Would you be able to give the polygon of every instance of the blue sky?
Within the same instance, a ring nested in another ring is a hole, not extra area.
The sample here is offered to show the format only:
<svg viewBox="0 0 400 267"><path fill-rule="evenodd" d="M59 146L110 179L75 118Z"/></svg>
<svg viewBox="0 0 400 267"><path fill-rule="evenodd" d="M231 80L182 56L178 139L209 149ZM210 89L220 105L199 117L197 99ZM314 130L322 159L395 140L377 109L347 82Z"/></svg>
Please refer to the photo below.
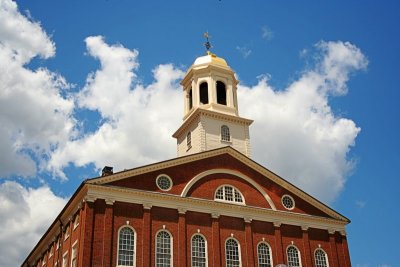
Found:
<svg viewBox="0 0 400 267"><path fill-rule="evenodd" d="M181 122L183 106L179 80L195 58L204 54L204 31L210 31L213 52L226 59L240 79L239 96L240 114L255 120L250 133L254 152L252 158L312 194L352 220L347 228L351 259L354 266L400 266L400 257L394 245L400 236L396 231L400 223L400 216L396 209L400 184L397 169L400 163L398 81L400 54L399 4L394 1L379 3L375 1L247 1L148 1L144 4L126 0L90 1L0 1L0 217L6 227L0 230L0 266L14 266L21 262L80 183L86 178L97 176L102 165L113 165L117 171L174 157L176 149L172 134Z"/></svg>

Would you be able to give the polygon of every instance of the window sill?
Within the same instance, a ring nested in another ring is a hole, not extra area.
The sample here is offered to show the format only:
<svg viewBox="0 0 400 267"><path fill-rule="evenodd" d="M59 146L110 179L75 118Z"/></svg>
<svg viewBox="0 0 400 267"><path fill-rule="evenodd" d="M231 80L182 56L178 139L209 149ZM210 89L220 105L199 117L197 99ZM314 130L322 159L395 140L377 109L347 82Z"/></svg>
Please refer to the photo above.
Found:
<svg viewBox="0 0 400 267"><path fill-rule="evenodd" d="M229 141L221 140L221 143L225 144L232 145L232 141Z"/></svg>

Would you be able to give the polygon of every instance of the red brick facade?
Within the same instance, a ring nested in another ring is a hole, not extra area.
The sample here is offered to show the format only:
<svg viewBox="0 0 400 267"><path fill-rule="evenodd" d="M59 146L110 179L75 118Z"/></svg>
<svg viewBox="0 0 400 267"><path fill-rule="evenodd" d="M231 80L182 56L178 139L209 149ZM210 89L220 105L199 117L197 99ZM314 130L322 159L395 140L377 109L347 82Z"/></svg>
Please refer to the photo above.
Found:
<svg viewBox="0 0 400 267"><path fill-rule="evenodd" d="M271 250L273 266L282 263L287 264L287 248L292 245L298 249L303 267L315 267L315 250L322 249L326 254L330 267L351 267L346 237L339 226L347 224L337 213L303 193L296 195L299 190L276 175L258 170L259 166L239 155L230 148L225 148L219 154L199 159L189 155L183 163L175 163L178 159L133 170L91 180L84 183L78 190L42 239L21 266L45 266L49 267L62 266L63 257L67 257L67 266L71 266L73 245L77 250L76 266L117 266L119 230L124 226L131 226L135 232L135 266L155 266L155 239L157 232L164 229L172 235L172 266L180 267L191 266L191 239L193 235L200 234L205 238L207 245L207 262L209 267L226 266L225 257L225 241L231 237L238 241L240 249L241 267L258 266L257 246L261 242L266 242ZM225 203L214 203L215 190L222 185L231 185L238 189L244 197L245 205ZM156 178L161 174L166 174L172 179L173 187L165 193L156 186ZM289 211L284 208L281 202L281 197L286 194L291 195L295 201L295 208ZM185 187L192 179L207 170L217 170L199 179L182 197ZM196 206L186 205L185 199L193 200ZM305 223L310 217L318 223L309 225ZM263 213L276 215L279 220L271 219ZM136 195L143 194L143 199L134 200ZM167 204L170 199L176 201L176 205ZM149 200L153 197L162 199L159 202ZM271 206L265 195L270 198L275 208ZM69 237L65 238L67 227ZM57 250L57 240L61 240ZM60 237L61 226L64 232ZM240 209L246 214L241 216ZM249 211L254 210L254 217ZM331 227L337 223L338 228ZM260 188L255 188L256 183Z"/></svg>

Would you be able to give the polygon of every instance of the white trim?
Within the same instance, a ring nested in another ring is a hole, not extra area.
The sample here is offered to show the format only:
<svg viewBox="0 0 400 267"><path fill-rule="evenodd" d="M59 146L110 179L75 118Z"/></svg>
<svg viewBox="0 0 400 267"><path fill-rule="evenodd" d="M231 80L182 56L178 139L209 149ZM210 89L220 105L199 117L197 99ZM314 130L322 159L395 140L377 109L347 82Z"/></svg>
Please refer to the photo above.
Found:
<svg viewBox="0 0 400 267"><path fill-rule="evenodd" d="M62 255L61 266L63 267L68 266L68 251L67 251ZM64 259L66 256L66 260L64 262ZM65 266L64 263L65 262L66 262Z"/></svg>
<svg viewBox="0 0 400 267"><path fill-rule="evenodd" d="M243 218L248 217L253 219L267 222L271 222L275 224L286 224L299 226L308 224L310 228L325 229L323 230L334 229L340 231L345 230L345 226L347 222L334 219L306 214L290 212L281 210L272 210L268 208L264 208L239 205L235 205L219 202L212 200L187 197L182 197L178 195L156 192L150 192L142 190L127 188L122 188L108 187L100 185L92 185L87 185L87 194L90 196L95 196L100 199L105 199L112 196L117 201L129 203L142 204L151 203L153 206L169 208L173 208L179 207L191 211L213 214L213 213L225 216L229 216L239 218Z"/></svg>
<svg viewBox="0 0 400 267"><path fill-rule="evenodd" d="M132 226L125 224L127 225L123 225L118 229L117 236L117 249L116 262L116 266L119 267L128 266L132 267L130 266L132 265L120 265L118 264L119 258L119 249L120 235L120 231L124 228L129 228L133 231L134 237L134 244L133 253L134 255L133 260L133 264L132 266L136 266L136 254L137 234L135 230Z"/></svg>
<svg viewBox="0 0 400 267"><path fill-rule="evenodd" d="M237 242L238 247L239 263L239 267L243 266L242 265L241 250L241 246L239 240L238 240L235 238L231 236L232 237L228 237L225 241L224 248L225 266L227 266L227 256L226 247L228 240L233 240Z"/></svg>
<svg viewBox="0 0 400 267"><path fill-rule="evenodd" d="M271 247L268 242L264 241L259 241L261 242L258 242L256 247L257 251L257 266L259 266L259 252L258 248L260 244L264 244L267 245L267 246L269 250L270 262L272 263L269 265L274 266L273 263L272 251Z"/></svg>
<svg viewBox="0 0 400 267"><path fill-rule="evenodd" d="M329 267L329 262L328 255L325 250L319 247L315 249L314 252L313 257L314 255L314 262L315 266L317 266L316 261L316 252L319 250L323 252L324 252L326 264L327 264L327 267Z"/></svg>
<svg viewBox="0 0 400 267"><path fill-rule="evenodd" d="M171 178L169 178L171 177L165 174L161 174L157 176L156 180L156 184L159 189L163 191L167 191L171 190L172 186L173 186L173 182ZM165 189L161 188L158 183L158 181L161 177L165 177L169 180L170 184L169 188Z"/></svg>
<svg viewBox="0 0 400 267"><path fill-rule="evenodd" d="M155 234L154 239L155 247L155 266L157 266L157 237L160 232L165 232L169 234L170 238L170 245L171 253L170 262L170 266L173 266L173 249L174 245L173 240L173 236L171 232L164 227L162 229L158 230Z"/></svg>
<svg viewBox="0 0 400 267"><path fill-rule="evenodd" d="M78 240L77 240L72 244L71 249L71 254L70 263L70 267L72 267L72 262L74 258L74 248L76 249L75 254L76 252L75 257L75 258L77 262L78 254ZM78 266L78 264L75 265Z"/></svg>
<svg viewBox="0 0 400 267"><path fill-rule="evenodd" d="M242 179L249 183L257 189L264 197L273 210L277 210L272 200L269 195L265 192L261 186L252 179L249 177L237 171L235 171L227 169L211 169L198 174L191 179L186 185L183 190L181 194L181 197L186 197L188 192L194 184L203 178L209 175L219 173L228 174L233 175Z"/></svg>
<svg viewBox="0 0 400 267"><path fill-rule="evenodd" d="M298 247L293 244L291 244L287 246L286 249L286 258L288 263L289 263L288 252L287 254L289 247L293 247L297 250L299 258L299 262L300 266L298 267L302 267L301 253Z"/></svg>
<svg viewBox="0 0 400 267"><path fill-rule="evenodd" d="M293 210L295 207L295 201L294 199L291 195L285 194L281 197L281 203L284 208L288 210ZM283 198L284 198L286 197L290 198L293 203L293 207L289 208L285 206L283 202Z"/></svg>
<svg viewBox="0 0 400 267"><path fill-rule="evenodd" d="M228 203L233 204L245 205L245 199L243 195L239 189L234 186L230 184L225 184L221 185L215 190L214 195L214 200L220 202ZM235 199L235 192L237 191L240 195L242 199L242 202L238 202L234 200L230 201L225 199L225 189L223 189L223 194L224 199L220 199L216 198L216 195L218 191L222 188L226 188L224 187L229 187L233 188L233 199Z"/></svg>
<svg viewBox="0 0 400 267"><path fill-rule="evenodd" d="M190 239L190 252L191 266L193 266L193 258L192 253L193 249L192 242L194 236L200 236L204 239L205 243L205 256L206 262L205 266L207 267L208 265L208 246L206 237L202 234L198 232L192 235Z"/></svg>

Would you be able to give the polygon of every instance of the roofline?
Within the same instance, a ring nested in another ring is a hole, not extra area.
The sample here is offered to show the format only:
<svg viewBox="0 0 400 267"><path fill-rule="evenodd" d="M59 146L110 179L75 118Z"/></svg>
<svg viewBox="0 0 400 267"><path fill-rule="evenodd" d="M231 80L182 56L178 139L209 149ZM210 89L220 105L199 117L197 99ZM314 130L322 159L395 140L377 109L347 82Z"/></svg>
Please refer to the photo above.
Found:
<svg viewBox="0 0 400 267"><path fill-rule="evenodd" d="M219 155L226 153L234 157L246 165L250 167L246 160L255 165L259 168L276 177L267 176L274 182L282 186L289 191L296 194L299 197L307 201L305 198L312 200L312 205L324 211L324 209L328 210L327 214L329 214L333 217L349 223L352 222L348 218L317 199L295 185L248 157L230 146L220 148L205 151L188 155L159 162L146 165L118 172L108 176L89 179L86 182L90 184L100 184L123 179L136 175L139 173L146 173L160 169L177 165L188 162ZM288 187L283 184L278 182L276 178L280 179L290 187ZM266 177L266 175L256 169L257 172ZM299 196L295 191L302 193ZM338 216L333 216L334 213Z"/></svg>
<svg viewBox="0 0 400 267"><path fill-rule="evenodd" d="M63 208L57 216L53 222L42 236L28 255L21 265L22 266L26 265L27 263L29 267L29 259L42 242L53 228L62 221L62 216L63 214L75 199L76 197L81 191L85 185L87 180L84 180L75 191Z"/></svg>

